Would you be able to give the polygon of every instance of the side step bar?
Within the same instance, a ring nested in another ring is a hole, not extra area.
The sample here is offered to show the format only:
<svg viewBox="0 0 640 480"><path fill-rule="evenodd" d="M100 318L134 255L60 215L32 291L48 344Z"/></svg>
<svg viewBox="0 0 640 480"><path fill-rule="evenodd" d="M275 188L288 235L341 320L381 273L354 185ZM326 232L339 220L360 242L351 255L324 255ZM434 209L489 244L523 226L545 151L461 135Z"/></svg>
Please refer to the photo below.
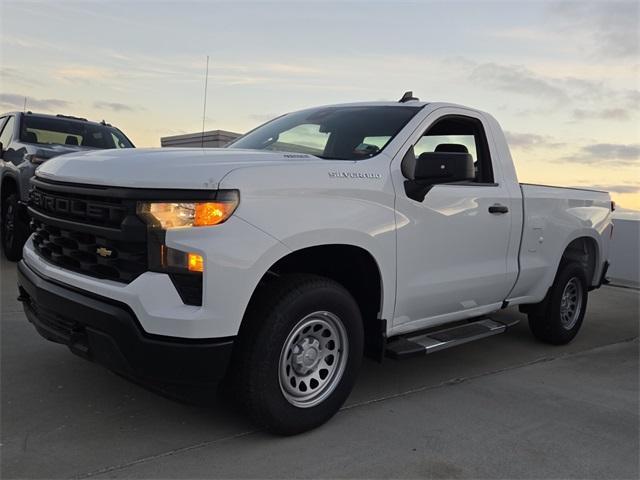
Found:
<svg viewBox="0 0 640 480"><path fill-rule="evenodd" d="M453 327L450 327L415 336L402 336L391 340L386 347L386 356L398 359L427 354L502 333L508 328L517 324L518 319L507 323L486 317L482 317L474 321Z"/></svg>

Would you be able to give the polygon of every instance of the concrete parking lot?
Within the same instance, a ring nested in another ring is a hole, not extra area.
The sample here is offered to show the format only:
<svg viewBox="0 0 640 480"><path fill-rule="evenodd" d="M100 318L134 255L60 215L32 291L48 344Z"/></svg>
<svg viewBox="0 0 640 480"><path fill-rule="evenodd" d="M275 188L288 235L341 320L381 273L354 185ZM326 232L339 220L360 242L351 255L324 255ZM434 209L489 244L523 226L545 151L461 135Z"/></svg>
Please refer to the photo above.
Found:
<svg viewBox="0 0 640 480"><path fill-rule="evenodd" d="M201 405L209 397L197 395L199 405L182 403L149 391L71 354L65 347L44 341L27 321L16 299L15 264L1 262L1 478L104 478L320 477L535 478L638 478L639 427L638 356L639 291L626 288L606 287L592 293L584 327L574 342L561 348L535 342L529 333L525 317L512 308L497 314L524 320L508 333L424 357L404 361L366 362L355 389L343 410L325 426L297 437L279 438L258 430L226 402L209 398L210 407Z"/></svg>

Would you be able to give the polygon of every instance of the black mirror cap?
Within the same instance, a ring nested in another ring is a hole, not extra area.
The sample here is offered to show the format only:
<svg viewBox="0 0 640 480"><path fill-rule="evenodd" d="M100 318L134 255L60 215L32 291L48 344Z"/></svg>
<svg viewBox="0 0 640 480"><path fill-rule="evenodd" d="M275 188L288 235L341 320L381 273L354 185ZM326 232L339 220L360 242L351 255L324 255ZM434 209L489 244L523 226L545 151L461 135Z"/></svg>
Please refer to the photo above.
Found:
<svg viewBox="0 0 640 480"><path fill-rule="evenodd" d="M475 170L473 158L469 153L455 152L424 152L416 160L414 175L414 180L429 181L436 183L443 183L475 180Z"/></svg>
<svg viewBox="0 0 640 480"><path fill-rule="evenodd" d="M4 149L4 147L1 141L0 143L0 159L4 158L3 157Z"/></svg>

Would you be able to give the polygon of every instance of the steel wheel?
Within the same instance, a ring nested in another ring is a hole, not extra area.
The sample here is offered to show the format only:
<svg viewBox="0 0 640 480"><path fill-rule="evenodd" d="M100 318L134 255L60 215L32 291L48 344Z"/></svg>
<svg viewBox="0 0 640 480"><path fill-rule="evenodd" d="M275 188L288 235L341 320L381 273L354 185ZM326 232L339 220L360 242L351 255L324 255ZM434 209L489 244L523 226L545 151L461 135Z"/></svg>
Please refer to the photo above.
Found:
<svg viewBox="0 0 640 480"><path fill-rule="evenodd" d="M318 311L304 317L292 330L285 342L280 355L279 368L279 380L281 391L288 402L296 407L309 408L319 404L331 394L338 384L343 375L348 356L348 340L346 330L340 318L334 314L326 311Z"/></svg>
<svg viewBox="0 0 640 480"><path fill-rule="evenodd" d="M567 330L571 330L575 325L580 315L582 304L582 296L583 298L582 286L578 278L572 277L567 283L562 294L560 306L560 316L562 326Z"/></svg>

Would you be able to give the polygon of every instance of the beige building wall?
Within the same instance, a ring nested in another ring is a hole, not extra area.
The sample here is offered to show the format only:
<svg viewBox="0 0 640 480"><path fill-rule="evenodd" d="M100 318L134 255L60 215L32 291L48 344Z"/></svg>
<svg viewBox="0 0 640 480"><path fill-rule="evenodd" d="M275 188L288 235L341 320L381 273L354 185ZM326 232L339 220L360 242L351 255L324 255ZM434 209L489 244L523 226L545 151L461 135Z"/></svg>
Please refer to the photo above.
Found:
<svg viewBox="0 0 640 480"><path fill-rule="evenodd" d="M161 142L161 147L203 147L208 148L223 147L240 136L242 134L221 130L214 130L204 132L162 137Z"/></svg>

